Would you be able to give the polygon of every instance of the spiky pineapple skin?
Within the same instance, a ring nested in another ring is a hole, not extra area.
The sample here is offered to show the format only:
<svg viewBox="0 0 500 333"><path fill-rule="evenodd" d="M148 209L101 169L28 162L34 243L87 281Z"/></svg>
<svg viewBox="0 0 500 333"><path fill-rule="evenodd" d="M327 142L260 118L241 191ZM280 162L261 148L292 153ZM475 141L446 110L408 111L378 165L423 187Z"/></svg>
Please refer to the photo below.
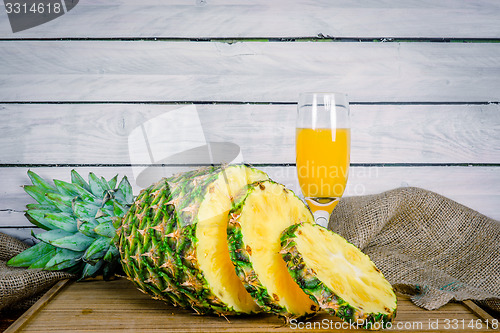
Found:
<svg viewBox="0 0 500 333"><path fill-rule="evenodd" d="M235 204L230 213L230 217L228 225L228 245L231 259L235 266L235 270L238 276L243 283L246 289L265 312L274 313L286 321L293 319L305 320L311 318L316 314L317 308L312 308L310 313L300 316L294 316L284 307L279 304L275 295L270 295L266 287L259 280L250 259L250 249L243 243L243 234L241 226L238 221L245 203L245 199L254 191L258 190L265 183L279 184L270 180L263 182L258 182L249 185L245 191L240 192L239 198L235 199Z"/></svg>
<svg viewBox="0 0 500 333"><path fill-rule="evenodd" d="M297 231L301 224L297 224L290 227L283 232L281 238L282 256L286 263L289 272L292 277L305 293L322 308L331 314L337 316L347 322L356 324L360 327L371 329L375 327L378 328L385 328L390 326L396 315L396 310L390 314L375 313L366 313L355 308L338 296L316 277L314 271L307 267L301 254L298 250L296 242L294 241Z"/></svg>
<svg viewBox="0 0 500 333"><path fill-rule="evenodd" d="M118 231L118 246L121 256L123 269L139 289L150 294L155 298L168 301L184 308L191 308L200 314L234 315L239 313L221 301L219 297L213 294L197 262L196 247L198 241L196 237L197 217L201 201L216 179L223 176L224 167L219 166L199 169L162 180L141 192L134 204L124 218L121 227Z"/></svg>

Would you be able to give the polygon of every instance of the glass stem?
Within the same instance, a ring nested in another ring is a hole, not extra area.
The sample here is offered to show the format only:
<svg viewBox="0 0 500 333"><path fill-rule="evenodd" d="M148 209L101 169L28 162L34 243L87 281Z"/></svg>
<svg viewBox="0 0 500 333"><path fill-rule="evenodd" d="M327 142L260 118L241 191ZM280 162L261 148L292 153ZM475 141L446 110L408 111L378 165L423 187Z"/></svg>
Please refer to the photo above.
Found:
<svg viewBox="0 0 500 333"><path fill-rule="evenodd" d="M318 210L313 213L314 217L316 223L326 228L328 227L329 220L330 214L328 211L320 210Z"/></svg>

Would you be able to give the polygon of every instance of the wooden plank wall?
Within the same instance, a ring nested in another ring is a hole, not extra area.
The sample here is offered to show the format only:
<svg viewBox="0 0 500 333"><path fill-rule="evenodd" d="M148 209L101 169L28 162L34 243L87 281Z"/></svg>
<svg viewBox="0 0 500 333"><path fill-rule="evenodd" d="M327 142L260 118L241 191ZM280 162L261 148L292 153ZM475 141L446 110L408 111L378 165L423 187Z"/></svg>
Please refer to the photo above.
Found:
<svg viewBox="0 0 500 333"><path fill-rule="evenodd" d="M46 177L68 180L71 168L86 173L90 171L109 177L117 173L133 178L128 139L133 130L148 120L187 105L195 105L207 141L235 143L240 147L243 160L267 171L272 177L297 191L294 160L294 127L297 95L304 91L343 91L350 96L352 122L352 163L347 195L371 194L401 186L417 186L433 190L500 221L500 27L500 2L493 0L419 0L320 0L303 2L254 0L245 2L224 0L169 1L159 0L122 0L114 1L86 0L59 18L29 30L12 34L5 12L0 14L0 64L0 231L29 241L31 228L23 215L24 204L32 201L19 186L29 182L26 173L29 168ZM186 132L194 128L186 123ZM134 183L136 194L141 188Z"/></svg>

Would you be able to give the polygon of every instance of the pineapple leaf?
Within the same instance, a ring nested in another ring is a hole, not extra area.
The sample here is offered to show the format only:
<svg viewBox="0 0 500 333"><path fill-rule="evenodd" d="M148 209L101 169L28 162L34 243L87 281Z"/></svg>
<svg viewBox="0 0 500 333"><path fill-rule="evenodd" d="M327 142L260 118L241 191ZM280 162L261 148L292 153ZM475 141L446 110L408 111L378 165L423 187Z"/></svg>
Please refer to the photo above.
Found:
<svg viewBox="0 0 500 333"><path fill-rule="evenodd" d="M80 196L79 197L86 202L93 203L98 203L98 198L91 193L90 189L88 190L78 184L71 184L67 183L72 187L70 188L66 188L65 191L69 191L69 190L73 191L74 195L72 196L76 197Z"/></svg>
<svg viewBox="0 0 500 333"><path fill-rule="evenodd" d="M99 179L93 172L89 173L89 183L91 191L96 197L102 197L104 192L107 190L107 182L101 180L103 179Z"/></svg>
<svg viewBox="0 0 500 333"><path fill-rule="evenodd" d="M103 259L109 262L114 262L116 257L117 259L119 256L119 251L116 247L112 246L110 246Z"/></svg>
<svg viewBox="0 0 500 333"><path fill-rule="evenodd" d="M94 238L85 235L81 233L75 233L77 234L70 235L56 240L51 242L51 244L59 248L63 248L68 249L73 251L82 252L86 250L90 246L94 240Z"/></svg>
<svg viewBox="0 0 500 333"><path fill-rule="evenodd" d="M46 197L46 193L47 193L43 188L35 186L36 185L25 185L23 187L26 193L27 193L40 204L45 205L53 205L53 203ZM53 192L48 192L51 193L55 193Z"/></svg>
<svg viewBox="0 0 500 333"><path fill-rule="evenodd" d="M28 210L53 210L54 208L54 206L52 205L34 204L27 204L26 206Z"/></svg>
<svg viewBox="0 0 500 333"><path fill-rule="evenodd" d="M77 184L81 187L89 192L91 191L89 184L84 180L84 178L79 175L76 170L72 170L71 173L71 181L73 184Z"/></svg>
<svg viewBox="0 0 500 333"><path fill-rule="evenodd" d="M73 202L73 212L76 217L80 220L89 222L93 222L95 221L95 217L99 209L99 207L92 203L90 203L80 199L75 199Z"/></svg>
<svg viewBox="0 0 500 333"><path fill-rule="evenodd" d="M45 268L47 263L54 257L57 251L56 247L51 246L51 250L47 253L36 258L38 259L27 268L31 269L43 269Z"/></svg>
<svg viewBox="0 0 500 333"><path fill-rule="evenodd" d="M62 248L57 248L56 253L47 263L45 266L45 269L50 270L61 270L77 265L81 258L82 252L78 252Z"/></svg>
<svg viewBox="0 0 500 333"><path fill-rule="evenodd" d="M55 184L59 192L60 193L66 196L73 197L77 196L79 194L76 188L75 189L76 185L74 184L68 183L64 181L58 180L54 180L54 184Z"/></svg>
<svg viewBox="0 0 500 333"><path fill-rule="evenodd" d="M40 224L51 230L54 229L61 229L73 233L77 231L77 225L76 221L72 215L62 212L58 213L54 213L49 211L39 210L33 210L25 213Z"/></svg>
<svg viewBox="0 0 500 333"><path fill-rule="evenodd" d="M97 235L94 230L94 229L96 226L97 225L91 222L82 222L78 224L78 228L79 232L89 237L96 238L97 236Z"/></svg>
<svg viewBox="0 0 500 333"><path fill-rule="evenodd" d="M72 212L72 197L64 196L58 193L48 193L47 192L46 197L52 201L53 203L60 211L71 214Z"/></svg>
<svg viewBox="0 0 500 333"><path fill-rule="evenodd" d="M103 216L96 218L96 220L98 223L99 224L110 222L112 222L112 217L114 216L104 215Z"/></svg>
<svg viewBox="0 0 500 333"><path fill-rule="evenodd" d="M98 217L105 216L112 216L114 215L114 211L113 204L114 200L109 200L105 201L103 205L102 205L96 218Z"/></svg>
<svg viewBox="0 0 500 333"><path fill-rule="evenodd" d="M57 247L57 245L53 244L53 242L61 238L62 238L73 235L74 234L60 229L55 229L53 230L52 230L35 235L35 237L43 242L48 243Z"/></svg>
<svg viewBox="0 0 500 333"><path fill-rule="evenodd" d="M120 182L118 186L118 190L123 196L123 200L128 204L132 204L132 203L134 199L132 188L126 176L124 176Z"/></svg>
<svg viewBox="0 0 500 333"><path fill-rule="evenodd" d="M57 192L57 191L53 186L48 183L42 178L31 170L28 170L28 175L32 182L34 186L41 188L45 192L53 193Z"/></svg>
<svg viewBox="0 0 500 333"><path fill-rule="evenodd" d="M42 229L47 230L51 230L55 227L51 225L45 225L39 222L34 218L29 215L32 214L34 210L29 210L25 213L25 217L34 225ZM36 211L44 211L41 209L39 210L35 210Z"/></svg>
<svg viewBox="0 0 500 333"><path fill-rule="evenodd" d="M86 263L84 266L81 278L78 280L81 280L87 277L93 277L97 275L99 270L103 266L104 262L105 261L101 260L99 261L93 265L89 263Z"/></svg>
<svg viewBox="0 0 500 333"><path fill-rule="evenodd" d="M107 190L105 191L109 191L111 190L111 186L110 188L108 181L103 177L101 177L101 182L102 186Z"/></svg>
<svg viewBox="0 0 500 333"><path fill-rule="evenodd" d="M113 225L111 221L111 220L108 222L100 223L94 230L97 234L101 236L111 238L115 236L116 230Z"/></svg>
<svg viewBox="0 0 500 333"><path fill-rule="evenodd" d="M83 260L86 262L92 262L102 257L108 250L111 242L111 238L98 238L91 244L85 252L83 256Z"/></svg>
<svg viewBox="0 0 500 333"><path fill-rule="evenodd" d="M106 281L110 280L118 269L119 264L117 260L114 261L104 265L103 270L103 279Z"/></svg>
<svg viewBox="0 0 500 333"><path fill-rule="evenodd" d="M112 215L117 216L124 216L127 211L130 208L123 205L119 202L118 201L114 201L113 206L113 211Z"/></svg>
<svg viewBox="0 0 500 333"><path fill-rule="evenodd" d="M108 181L108 185L110 189L114 189L116 187L118 175L115 175L112 179Z"/></svg>
<svg viewBox="0 0 500 333"><path fill-rule="evenodd" d="M7 263L7 265L17 267L28 267L36 262L43 256L54 251L54 247L50 245L43 242L41 242L29 248L10 259Z"/></svg>

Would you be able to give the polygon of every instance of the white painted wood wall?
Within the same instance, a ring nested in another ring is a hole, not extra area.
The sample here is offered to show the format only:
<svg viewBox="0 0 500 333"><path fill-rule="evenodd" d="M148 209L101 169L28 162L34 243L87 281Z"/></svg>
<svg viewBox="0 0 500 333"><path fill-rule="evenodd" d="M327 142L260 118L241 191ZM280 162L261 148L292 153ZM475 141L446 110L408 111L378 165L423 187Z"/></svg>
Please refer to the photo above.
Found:
<svg viewBox="0 0 500 333"><path fill-rule="evenodd" d="M30 183L26 173L29 168L45 177L68 180L72 168L85 174L89 171L108 177L117 173L133 178L128 151L128 134L147 120L185 105L196 104L208 141L232 142L240 146L245 162L258 165L276 179L297 191L294 161L294 127L297 95L303 91L342 91L350 95L352 120L352 165L347 195L371 194L402 186L417 186L438 192L500 221L500 2L496 0L367 0L266 1L194 0L189 1L143 0L116 1L82 0L72 11L46 24L13 34L2 6L0 13L0 231L28 241L31 229L23 214L24 205L32 201L19 186Z"/></svg>

